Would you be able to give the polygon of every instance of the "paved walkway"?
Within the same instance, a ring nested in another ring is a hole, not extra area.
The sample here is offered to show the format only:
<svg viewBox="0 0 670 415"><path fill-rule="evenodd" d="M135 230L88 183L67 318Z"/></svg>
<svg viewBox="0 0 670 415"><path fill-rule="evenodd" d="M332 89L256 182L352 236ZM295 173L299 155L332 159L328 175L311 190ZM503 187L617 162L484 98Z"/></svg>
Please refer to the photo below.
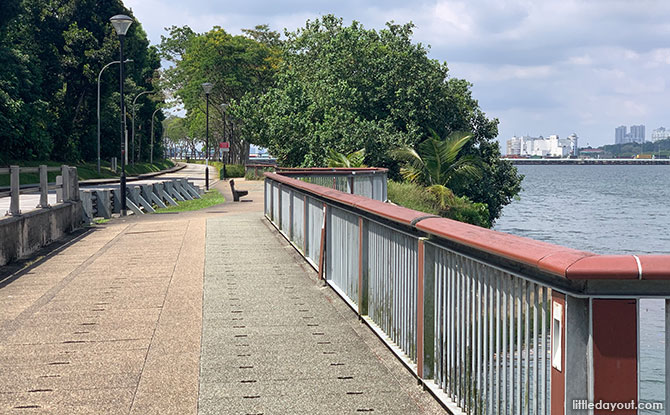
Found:
<svg viewBox="0 0 670 415"><path fill-rule="evenodd" d="M89 230L74 241L0 283L0 413L89 414L265 414L418 413L443 413L441 407L417 385L416 381L334 292L318 281L315 274L262 217L263 198L262 183L238 181L239 188L250 190L251 203L228 203L197 212L127 217ZM227 182L216 184L230 198Z"/></svg>

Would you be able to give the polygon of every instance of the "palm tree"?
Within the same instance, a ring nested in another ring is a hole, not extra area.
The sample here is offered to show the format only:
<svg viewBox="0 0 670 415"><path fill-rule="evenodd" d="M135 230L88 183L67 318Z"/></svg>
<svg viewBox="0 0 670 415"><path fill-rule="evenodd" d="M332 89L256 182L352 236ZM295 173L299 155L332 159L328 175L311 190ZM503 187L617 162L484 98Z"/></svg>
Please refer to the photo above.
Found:
<svg viewBox="0 0 670 415"><path fill-rule="evenodd" d="M347 155L338 152L332 149L329 149L328 160L327 158L328 167L342 168L346 168L367 167L362 163L364 163L365 153L365 149L358 150Z"/></svg>
<svg viewBox="0 0 670 415"><path fill-rule="evenodd" d="M472 134L461 132L454 132L442 140L435 132L431 130L432 136L419 144L416 148L404 147L394 151L396 157L406 162L399 172L407 181L427 186L428 190L437 197L441 208L446 208L455 196L449 187L458 181L471 179L476 180L482 177L481 160L474 155L461 155L461 150L472 138Z"/></svg>

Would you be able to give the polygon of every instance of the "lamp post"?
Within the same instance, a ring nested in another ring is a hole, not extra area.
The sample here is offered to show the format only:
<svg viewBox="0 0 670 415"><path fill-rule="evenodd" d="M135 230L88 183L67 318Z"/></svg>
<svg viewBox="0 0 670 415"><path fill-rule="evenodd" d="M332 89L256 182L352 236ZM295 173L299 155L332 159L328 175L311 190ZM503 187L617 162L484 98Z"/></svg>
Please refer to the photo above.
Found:
<svg viewBox="0 0 670 415"><path fill-rule="evenodd" d="M133 165L135 162L135 108L137 99L142 95L155 93L157 91L143 91L136 96L133 101L132 106L133 115L132 116L132 132L131 139L132 151L133 155L132 159ZM126 159L126 163L128 162Z"/></svg>
<svg viewBox="0 0 670 415"><path fill-rule="evenodd" d="M101 171L101 158L100 154L101 142L101 132L100 99L100 92L101 76L105 69L114 64L120 63L120 61L112 61L104 66L100 71L98 76L97 93L97 172L100 173ZM133 59L126 59L123 63L133 62Z"/></svg>
<svg viewBox="0 0 670 415"><path fill-rule="evenodd" d="M121 140L122 172L120 180L121 215L125 216L127 212L126 195L126 183L125 164L126 146L124 142L125 117L124 98L124 56L123 51L126 33L133 22L133 19L125 15L116 15L109 19L119 36L120 46L120 97L121 121L120 119L121 129L120 133Z"/></svg>
<svg viewBox="0 0 670 415"><path fill-rule="evenodd" d="M227 125L226 114L226 110L228 106L228 103L222 103L221 106L223 113L223 140L225 143L226 139L226 131ZM225 181L226 177L226 162L227 154L223 148L221 156L223 165L223 178ZM228 148L228 153L230 150L230 148Z"/></svg>
<svg viewBox="0 0 670 415"><path fill-rule="evenodd" d="M203 90L206 96L206 135L205 158L205 162L206 167L205 172L206 190L209 190L209 170L208 166L209 152L208 144L209 134L209 96L211 92L213 87L212 83L207 82L202 84Z"/></svg>
<svg viewBox="0 0 670 415"><path fill-rule="evenodd" d="M154 120L155 114L162 108L157 108L153 113L151 119L151 142L150 149L151 147L150 154L150 164L153 164L153 158L154 138Z"/></svg>

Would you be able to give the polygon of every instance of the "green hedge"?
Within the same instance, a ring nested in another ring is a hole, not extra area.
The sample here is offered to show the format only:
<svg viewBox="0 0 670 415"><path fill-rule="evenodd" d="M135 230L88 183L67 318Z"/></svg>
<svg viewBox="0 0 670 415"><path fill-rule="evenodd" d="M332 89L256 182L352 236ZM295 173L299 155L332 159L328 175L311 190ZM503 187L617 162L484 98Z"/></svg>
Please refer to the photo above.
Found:
<svg viewBox="0 0 670 415"><path fill-rule="evenodd" d="M228 178L237 178L245 176L245 169L243 165L235 164L226 164L225 167L226 174L225 177ZM223 170L221 167L219 171L220 173L220 178L223 179Z"/></svg>

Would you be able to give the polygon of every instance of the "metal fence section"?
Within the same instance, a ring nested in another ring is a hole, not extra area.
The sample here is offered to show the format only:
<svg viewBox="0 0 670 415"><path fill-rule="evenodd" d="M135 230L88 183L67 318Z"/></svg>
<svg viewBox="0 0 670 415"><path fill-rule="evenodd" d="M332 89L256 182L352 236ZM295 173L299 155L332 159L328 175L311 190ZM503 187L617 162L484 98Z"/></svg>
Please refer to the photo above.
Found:
<svg viewBox="0 0 670 415"><path fill-rule="evenodd" d="M443 341L435 342L432 372L436 384L467 413L482 414L548 414L550 406L550 362L548 325L550 289L489 266L439 246L427 243L427 249L434 251L427 257L432 257L434 270L435 338Z"/></svg>
<svg viewBox="0 0 670 415"><path fill-rule="evenodd" d="M666 339L670 339L670 256L602 256L488 230L319 186L278 174L266 173L266 216L298 248L319 273L357 312L363 321L370 325L409 368L454 414L482 414L538 415L571 413L576 400L619 402L639 399L639 299L650 297L665 299ZM670 383L670 340L665 345L666 383ZM375 187L373 182L353 185L364 191Z"/></svg>
<svg viewBox="0 0 670 415"><path fill-rule="evenodd" d="M368 315L393 341L412 361L416 360L417 279L418 239L409 235L373 221L368 221L367 228L367 279L369 288L368 295Z"/></svg>
<svg viewBox="0 0 670 415"><path fill-rule="evenodd" d="M375 200L386 201L387 197L387 169L373 168L326 168L304 169L291 169L283 168L278 170L278 174L321 186L338 190L347 193L361 195Z"/></svg>
<svg viewBox="0 0 670 415"><path fill-rule="evenodd" d="M324 275L358 308L359 297L359 217L336 207L331 207L328 211L326 228L330 231L326 233L327 242L326 247L326 271Z"/></svg>

